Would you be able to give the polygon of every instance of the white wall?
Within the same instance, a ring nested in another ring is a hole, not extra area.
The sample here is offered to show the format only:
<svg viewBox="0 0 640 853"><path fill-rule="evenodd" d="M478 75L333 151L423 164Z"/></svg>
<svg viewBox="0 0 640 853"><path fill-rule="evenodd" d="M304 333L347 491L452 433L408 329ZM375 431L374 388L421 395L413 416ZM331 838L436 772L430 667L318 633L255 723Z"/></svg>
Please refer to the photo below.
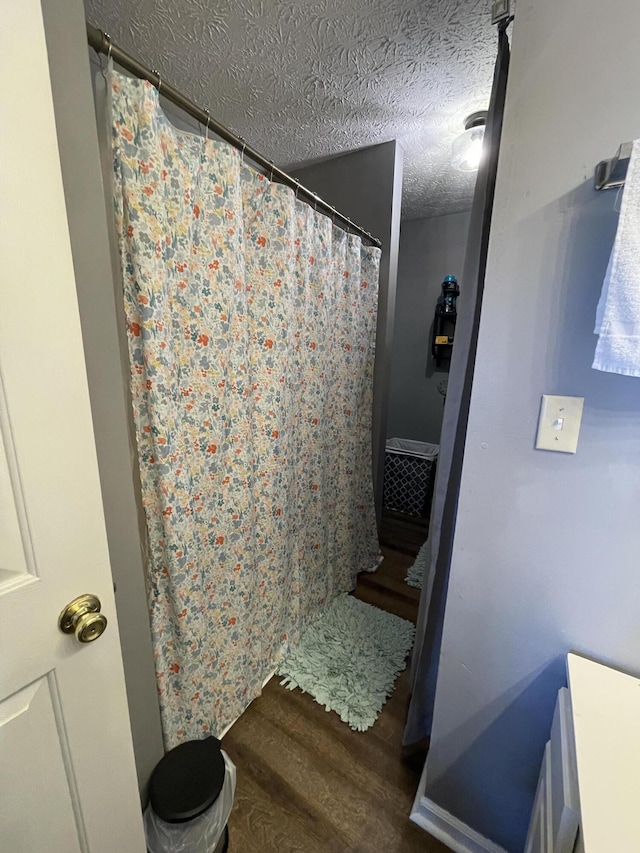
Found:
<svg viewBox="0 0 640 853"><path fill-rule="evenodd" d="M448 361L436 369L431 353L431 332L436 302L441 293L441 285L445 275L454 274L464 289L462 277L470 216L469 211L445 216L406 221L401 223L397 291L391 369L389 412L387 435L435 443L439 443L445 398L438 392L438 384L448 377Z"/></svg>
<svg viewBox="0 0 640 853"><path fill-rule="evenodd" d="M522 850L542 751L549 732L557 688L565 682L564 656L572 648L640 674L640 380L592 371L595 309L616 227L615 192L597 193L592 189L593 169L598 160L612 156L621 142L640 136L640 67L637 44L640 16L637 0L619 0L606 6L599 0L519 0L474 383L436 699L435 719L427 768L427 796L511 853ZM544 393L586 396L578 454L574 456L534 450L540 396Z"/></svg>
<svg viewBox="0 0 640 853"><path fill-rule="evenodd" d="M108 242L107 215L102 180L82 0L43 0L42 4L48 52L57 133L78 298L109 549L113 577L129 709L139 785L143 800L149 775L164 753L139 530L141 508L137 486L138 479L133 436L129 432L132 419L128 388L128 363L121 358L118 328L124 329L122 295L116 296Z"/></svg>

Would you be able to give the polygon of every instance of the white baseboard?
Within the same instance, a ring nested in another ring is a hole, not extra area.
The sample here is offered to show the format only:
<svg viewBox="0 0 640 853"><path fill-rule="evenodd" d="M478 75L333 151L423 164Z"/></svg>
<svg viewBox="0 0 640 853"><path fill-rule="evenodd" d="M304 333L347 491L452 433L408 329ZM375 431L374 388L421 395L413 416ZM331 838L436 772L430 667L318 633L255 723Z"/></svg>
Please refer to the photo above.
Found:
<svg viewBox="0 0 640 853"><path fill-rule="evenodd" d="M425 766L410 816L411 820L447 846L455 853L507 853L504 849L480 834L425 796L426 780L426 766Z"/></svg>

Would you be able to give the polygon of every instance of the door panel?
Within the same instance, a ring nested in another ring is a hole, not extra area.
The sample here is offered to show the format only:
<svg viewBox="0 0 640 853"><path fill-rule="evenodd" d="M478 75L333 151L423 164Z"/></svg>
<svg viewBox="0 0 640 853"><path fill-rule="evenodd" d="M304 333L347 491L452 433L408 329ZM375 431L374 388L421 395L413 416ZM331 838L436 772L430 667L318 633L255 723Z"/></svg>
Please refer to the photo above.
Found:
<svg viewBox="0 0 640 853"><path fill-rule="evenodd" d="M18 481L17 466L13 453L11 453L11 469L7 451L7 447L12 451L13 447L5 438L5 434L9 436L6 402L2 385L0 383L0 591L7 588L9 584L24 583L33 573L33 560L28 561L24 549L21 527L26 528L26 516Z"/></svg>
<svg viewBox="0 0 640 853"><path fill-rule="evenodd" d="M47 850L81 852L70 789L63 784L51 787L49 783L50 774L61 780L66 779L66 769L58 733L58 725L51 693L52 681L46 676L0 702L0 826L2 830L2 849L7 851L24 850L43 851ZM28 821L24 820L25 809L34 817ZM25 751L25 744L29 744L29 749Z"/></svg>
<svg viewBox="0 0 640 853"><path fill-rule="evenodd" d="M97 467L42 18L39 0L3 0L0 33L0 359L0 845L3 853L114 853L142 853L145 849ZM58 616L65 605L83 592L98 595L108 622L106 633L85 645L58 630Z"/></svg>

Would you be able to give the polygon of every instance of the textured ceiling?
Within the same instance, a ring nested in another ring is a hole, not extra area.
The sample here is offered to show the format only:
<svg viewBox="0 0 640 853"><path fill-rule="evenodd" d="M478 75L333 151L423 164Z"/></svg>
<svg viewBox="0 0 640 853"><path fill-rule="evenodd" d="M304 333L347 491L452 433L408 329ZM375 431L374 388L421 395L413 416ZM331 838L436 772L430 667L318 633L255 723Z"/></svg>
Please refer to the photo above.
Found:
<svg viewBox="0 0 640 853"><path fill-rule="evenodd" d="M465 116L488 105L495 48L495 32L490 24L488 0L181 0L86 0L87 19L110 34L114 41L159 73L280 166L287 167L397 138L405 150L403 218L408 219L451 213L470 208L475 176L453 171L449 165L451 142L463 129Z"/></svg>

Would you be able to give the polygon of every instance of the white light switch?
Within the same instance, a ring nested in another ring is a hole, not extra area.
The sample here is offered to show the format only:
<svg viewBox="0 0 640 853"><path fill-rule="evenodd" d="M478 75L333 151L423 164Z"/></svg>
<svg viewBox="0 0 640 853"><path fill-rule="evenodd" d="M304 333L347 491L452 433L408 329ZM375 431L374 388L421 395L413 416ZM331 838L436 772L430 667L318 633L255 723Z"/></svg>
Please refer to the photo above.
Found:
<svg viewBox="0 0 640 853"><path fill-rule="evenodd" d="M584 402L584 397L567 397L547 395L543 395L541 405L536 444L536 448L540 449L570 453L576 453Z"/></svg>

